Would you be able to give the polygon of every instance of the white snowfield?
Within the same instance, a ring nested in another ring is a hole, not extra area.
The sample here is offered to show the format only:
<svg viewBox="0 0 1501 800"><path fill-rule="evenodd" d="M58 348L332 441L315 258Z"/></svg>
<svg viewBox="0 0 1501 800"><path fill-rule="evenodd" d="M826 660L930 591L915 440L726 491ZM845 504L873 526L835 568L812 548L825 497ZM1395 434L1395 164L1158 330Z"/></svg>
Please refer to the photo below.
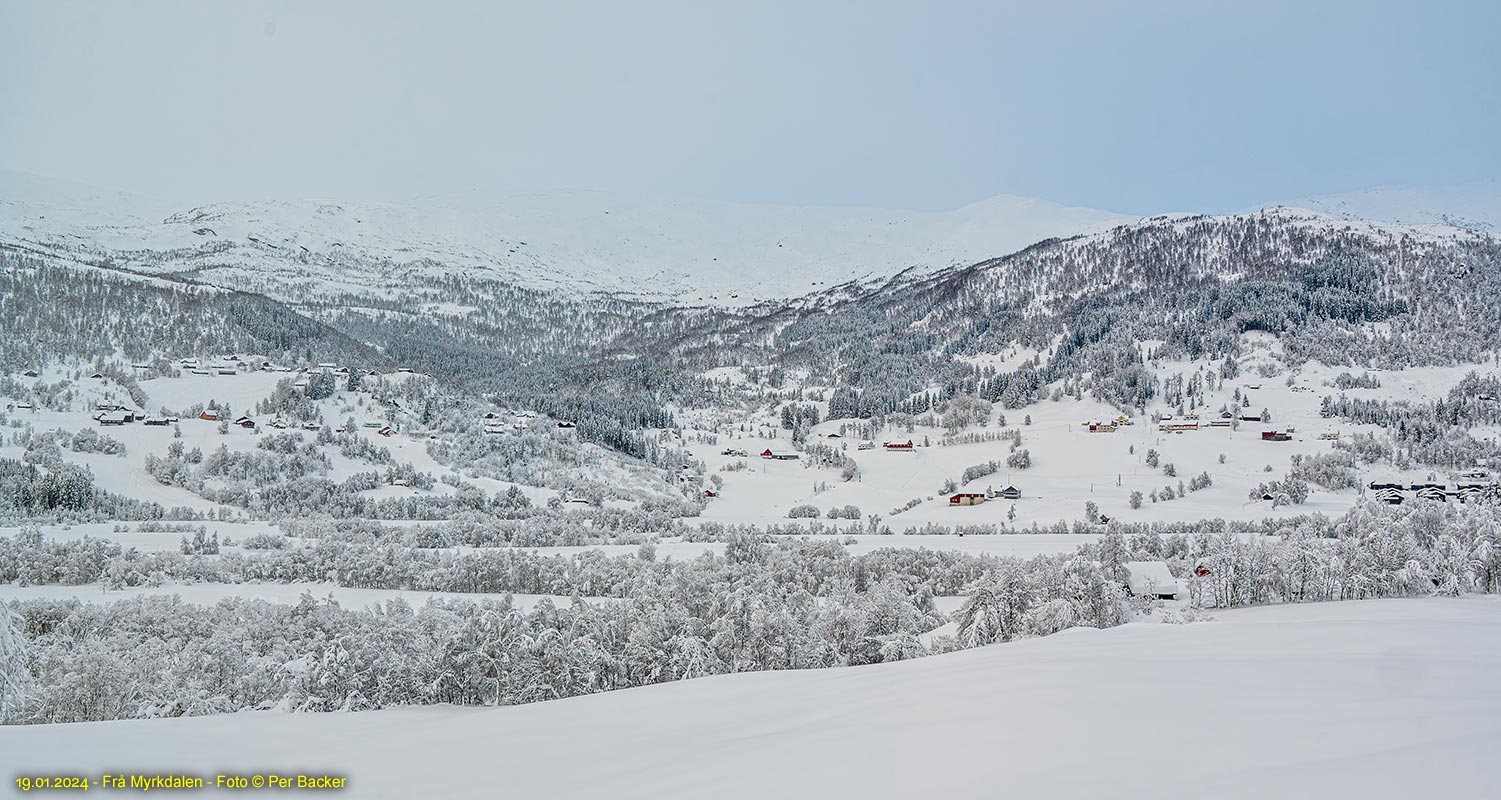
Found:
<svg viewBox="0 0 1501 800"><path fill-rule="evenodd" d="M800 296L856 280L881 280L909 268L940 269L1008 254L1047 238L1102 231L1137 218L1024 197L998 196L948 212L783 206L660 200L595 192L495 196L472 193L423 198L402 204L354 203L323 200L171 204L22 173L0 171L0 239L35 249L74 248L111 252L133 269L173 272L194 269L202 281L227 286L290 269L299 281L318 280L330 291L358 291L366 285L388 287L394 271L484 276L541 288L623 292L651 299L730 305Z"/></svg>
<svg viewBox="0 0 1501 800"><path fill-rule="evenodd" d="M245 714L196 718L0 728L0 747L8 773L42 775L156 771L202 775L266 773L347 776L347 797L709 798L1163 798L1447 798L1495 796L1494 756L1501 751L1501 599L1385 600L1221 611L1218 621L1186 626L1135 624L1104 631L1077 629L1050 637L910 661L856 668L728 675L525 706L487 709L436 707L325 715Z"/></svg>

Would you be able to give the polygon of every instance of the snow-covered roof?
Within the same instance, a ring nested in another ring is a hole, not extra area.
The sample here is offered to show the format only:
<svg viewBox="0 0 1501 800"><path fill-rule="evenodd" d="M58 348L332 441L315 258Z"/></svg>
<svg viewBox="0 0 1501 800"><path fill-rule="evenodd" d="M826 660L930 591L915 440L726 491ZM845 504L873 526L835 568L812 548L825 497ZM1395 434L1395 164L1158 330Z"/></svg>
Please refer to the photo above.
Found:
<svg viewBox="0 0 1501 800"><path fill-rule="evenodd" d="M1128 573L1128 585L1133 595L1152 594L1177 594L1178 585L1164 561L1135 561L1124 563Z"/></svg>

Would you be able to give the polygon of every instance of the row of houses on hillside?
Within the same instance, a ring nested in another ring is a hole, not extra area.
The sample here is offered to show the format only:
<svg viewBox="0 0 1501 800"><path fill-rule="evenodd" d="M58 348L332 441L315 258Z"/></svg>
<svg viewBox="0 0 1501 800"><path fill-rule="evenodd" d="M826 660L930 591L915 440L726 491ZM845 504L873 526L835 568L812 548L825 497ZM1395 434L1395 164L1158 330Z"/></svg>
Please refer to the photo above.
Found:
<svg viewBox="0 0 1501 800"><path fill-rule="evenodd" d="M1415 499L1442 502L1454 499L1463 502L1486 500L1494 501L1501 500L1501 486L1493 482L1483 482L1470 481L1460 483L1453 489L1442 483L1425 482L1415 483L1406 486L1395 482L1372 482L1368 485L1377 501L1391 505L1398 505L1406 501L1409 491Z"/></svg>

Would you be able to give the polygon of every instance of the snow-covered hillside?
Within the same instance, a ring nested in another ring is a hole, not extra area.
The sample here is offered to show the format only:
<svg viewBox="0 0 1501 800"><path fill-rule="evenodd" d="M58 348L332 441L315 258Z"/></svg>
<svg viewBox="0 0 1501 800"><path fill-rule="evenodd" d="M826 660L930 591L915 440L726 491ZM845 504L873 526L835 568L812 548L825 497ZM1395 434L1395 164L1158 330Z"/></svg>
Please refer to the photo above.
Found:
<svg viewBox="0 0 1501 800"><path fill-rule="evenodd" d="M262 286L268 279L325 293L387 289L414 275L493 278L532 287L620 293L647 299L732 305L798 296L855 280L879 280L908 269L940 269L1009 253L1044 239L1102 230L1134 218L1028 198L1000 196L944 213L655 200L594 192L510 196L469 194L428 197L405 204L348 203L329 200L232 202L176 206L22 174L0 173L0 240L43 251L109 256L115 264L143 271L193 274L199 280L227 286Z"/></svg>
<svg viewBox="0 0 1501 800"><path fill-rule="evenodd" d="M0 728L0 753L32 774L93 775L124 768L208 776L275 773L347 776L349 797L480 797L504 788L525 797L726 798L807 797L1043 797L1058 798L1483 797L1495 787L1489 758L1501 745L1494 677L1501 665L1501 606L1489 598L1385 600L1218 611L1218 621L1185 626L1134 624L1103 631L1082 629L1039 639L890 664L838 669L729 675L509 708L432 708L317 715L254 713L208 717Z"/></svg>
<svg viewBox="0 0 1501 800"><path fill-rule="evenodd" d="M1292 208L1304 208L1333 215L1346 220L1366 220L1413 225L1443 225L1494 234L1501 230L1501 183L1493 180L1463 184L1432 186L1381 186L1345 193L1306 197L1277 204Z"/></svg>

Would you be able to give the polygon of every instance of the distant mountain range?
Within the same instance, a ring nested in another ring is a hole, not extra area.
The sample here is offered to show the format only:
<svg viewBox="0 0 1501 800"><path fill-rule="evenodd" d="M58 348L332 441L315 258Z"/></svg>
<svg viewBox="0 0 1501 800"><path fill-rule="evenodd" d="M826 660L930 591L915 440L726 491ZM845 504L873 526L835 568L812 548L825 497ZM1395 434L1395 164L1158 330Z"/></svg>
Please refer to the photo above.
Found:
<svg viewBox="0 0 1501 800"><path fill-rule="evenodd" d="M1493 180L1446 186L1383 186L1347 193L1307 197L1277 204L1288 208L1305 208L1349 220L1358 219L1410 225L1442 225L1491 234L1501 233L1501 184Z"/></svg>
<svg viewBox="0 0 1501 800"><path fill-rule="evenodd" d="M1104 230L1137 218L1028 198L1002 196L944 213L651 200L596 192L503 196L452 195L426 198L406 204L349 203L318 200L227 202L190 207L19 173L0 173L0 241L55 254L68 254L145 272L188 276L220 285L262 289L268 280L314 295L334 295L393 285L409 275L457 276L514 282L529 288L606 292L652 301L735 306L799 296L851 281L881 280L905 270L925 271L965 265L1047 239Z"/></svg>
<svg viewBox="0 0 1501 800"><path fill-rule="evenodd" d="M260 293L283 301L328 306L405 302L436 313L468 313L455 299L477 285L546 292L571 299L605 294L614 299L680 306L747 307L802 298L817 304L866 292L900 275L904 281L923 279L1017 252L1047 240L1087 237L1196 216L1182 214L1145 218L1004 195L948 212L759 205L650 199L595 192L500 196L466 193L420 198L404 204L299 200L237 201L191 206L22 173L0 171L0 243L16 250L123 270ZM1501 185L1485 182L1449 187L1390 187L1269 204L1221 219L1274 212L1282 221L1335 230L1359 221L1431 236L1459 232L1490 235L1501 229Z"/></svg>

